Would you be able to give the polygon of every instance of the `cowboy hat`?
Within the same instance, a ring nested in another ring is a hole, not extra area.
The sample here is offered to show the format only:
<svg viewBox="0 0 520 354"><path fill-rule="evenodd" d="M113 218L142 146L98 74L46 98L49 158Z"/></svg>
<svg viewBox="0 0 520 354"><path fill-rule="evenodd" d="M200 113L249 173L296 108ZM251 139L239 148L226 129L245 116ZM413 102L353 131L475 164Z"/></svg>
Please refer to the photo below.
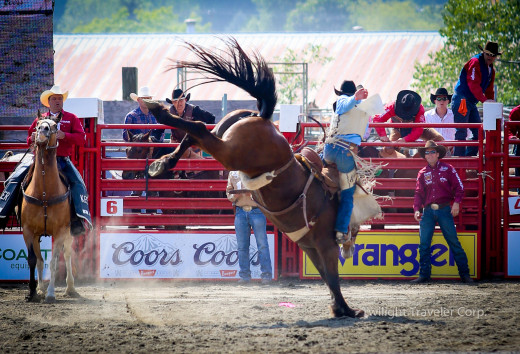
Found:
<svg viewBox="0 0 520 354"><path fill-rule="evenodd" d="M416 115L419 111L421 103L421 96L414 91L408 90L403 90L398 93L395 105L395 111L396 115L404 120L412 120Z"/></svg>
<svg viewBox="0 0 520 354"><path fill-rule="evenodd" d="M184 93L182 89L174 89L172 93L172 99L166 98L166 102L170 103L168 104L173 104L172 100L173 101L183 97L184 95ZM187 103L190 99L191 93L188 93L188 94L186 97L185 95L185 99Z"/></svg>
<svg viewBox="0 0 520 354"><path fill-rule="evenodd" d="M391 147L385 147L379 151L379 156L380 154L381 158L405 158L407 157L403 154L397 151L395 148ZM391 152L389 154L388 150L390 150L391 148Z"/></svg>
<svg viewBox="0 0 520 354"><path fill-rule="evenodd" d="M417 149L422 158L425 158L425 151L428 149L435 149L439 154L439 159L441 159L445 156L447 151L446 147L445 147L441 145L437 145L434 141L430 140L428 140L425 145L425 147L421 147Z"/></svg>
<svg viewBox="0 0 520 354"><path fill-rule="evenodd" d="M334 88L335 94L339 96L341 95L345 95L350 96L354 95L356 91L356 86L353 81L350 81L344 80L340 88L340 90L338 90Z"/></svg>
<svg viewBox="0 0 520 354"><path fill-rule="evenodd" d="M144 86L139 89L138 94L132 93L130 93L130 98L135 101L137 101L138 98L149 97L153 97L154 95L149 88L150 87Z"/></svg>
<svg viewBox="0 0 520 354"><path fill-rule="evenodd" d="M447 89L443 88L438 88L435 93L436 94L430 94L430 99L433 104L435 104L435 99L436 101L437 96L447 96L449 102L451 102L452 96L453 95L449 95Z"/></svg>
<svg viewBox="0 0 520 354"><path fill-rule="evenodd" d="M50 96L55 95L62 95L63 97L63 101L67 100L68 95L68 91L62 91L60 87L61 86L55 85L49 90L47 90L42 93L40 97L40 100L43 105L47 107L51 107L49 105L49 100Z"/></svg>
<svg viewBox="0 0 520 354"><path fill-rule="evenodd" d="M502 55L502 52L498 52L498 44L499 43L495 42L488 41L485 46L484 49L479 45L478 46L479 49L484 53L494 56Z"/></svg>

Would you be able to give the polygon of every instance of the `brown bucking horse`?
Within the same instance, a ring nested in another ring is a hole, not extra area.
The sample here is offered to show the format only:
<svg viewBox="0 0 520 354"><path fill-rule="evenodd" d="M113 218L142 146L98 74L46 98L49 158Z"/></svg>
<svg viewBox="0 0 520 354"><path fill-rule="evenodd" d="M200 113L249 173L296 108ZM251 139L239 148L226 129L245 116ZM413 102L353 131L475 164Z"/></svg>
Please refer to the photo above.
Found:
<svg viewBox="0 0 520 354"><path fill-rule="evenodd" d="M36 128L35 139L35 156L33 177L23 192L23 199L21 207L21 223L24 239L28 252L28 262L30 270L29 291L26 301L40 301L45 292L43 277L44 262L40 251L40 237L45 236L53 236L52 258L50 264L50 280L45 298L45 302L55 302L55 282L60 252L63 248L67 275L66 280L67 288L65 294L69 296L77 296L74 286L71 261L73 240L70 231L70 205L69 190L60 177L57 164L56 153L58 142L56 134L58 129L55 120L39 118ZM38 271L38 284L35 280L35 270L36 266Z"/></svg>
<svg viewBox="0 0 520 354"><path fill-rule="evenodd" d="M338 203L337 198L325 192L322 185L295 157L287 141L276 129L271 120L277 100L274 75L263 58L255 52L252 56L253 60L243 50L234 38L224 40L227 51L219 52L190 43L186 43L187 48L196 55L198 61L183 61L171 67L173 69L182 67L199 71L209 75L206 82L227 81L245 90L257 100L258 112L242 111L231 112L219 122L212 132L208 131L203 123L195 121L187 121L173 115L160 103L152 101L145 102L158 122L188 132L186 138L173 153L154 162L150 167L150 174L160 173L163 169L173 167L187 146L196 145L211 155L229 170L238 170L246 188L250 189L260 208L276 227L289 235L310 258L330 290L332 299L331 310L334 317L362 317L365 312L348 306L342 295L339 283L338 266L339 247L335 240L334 225Z"/></svg>

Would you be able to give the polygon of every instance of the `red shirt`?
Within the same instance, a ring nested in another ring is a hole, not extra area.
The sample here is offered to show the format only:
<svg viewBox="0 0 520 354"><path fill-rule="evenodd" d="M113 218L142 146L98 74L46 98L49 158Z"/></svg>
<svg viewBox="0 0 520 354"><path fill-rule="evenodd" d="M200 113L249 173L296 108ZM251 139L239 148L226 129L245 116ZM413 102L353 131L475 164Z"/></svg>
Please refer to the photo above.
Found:
<svg viewBox="0 0 520 354"><path fill-rule="evenodd" d="M520 105L512 109L509 116L509 120L512 121L520 121ZM513 136L517 136L519 139L520 137L520 129L517 125L516 127L512 127L512 128L509 132L509 138L510 140Z"/></svg>
<svg viewBox="0 0 520 354"><path fill-rule="evenodd" d="M395 110L395 102L385 105L385 113L381 115L377 115L373 117L373 123L384 123L391 119L394 122L403 122L403 120L396 115ZM421 136L423 132L423 128L419 127L411 128L411 132L403 138L407 142L414 142ZM413 122L418 123L425 123L425 118L424 116L425 110L422 104L421 104L418 112L415 117ZM387 136L385 128L379 127L374 129L381 138Z"/></svg>
<svg viewBox="0 0 520 354"><path fill-rule="evenodd" d="M86 136L83 127L79 119L76 115L62 110L63 115L58 128L65 133L65 137L59 140L59 145L57 149L57 156L64 157L70 157L73 153L73 145L81 146L85 146ZM28 131L27 145L31 145L33 143L31 137L32 133L36 131L36 127L38 119L37 117L33 122ZM50 117L50 111L41 115L44 117Z"/></svg>
<svg viewBox="0 0 520 354"><path fill-rule="evenodd" d="M418 211L423 207L425 207L432 203L441 204L451 203L453 200L458 203L462 201L464 193L463 184L453 166L439 160L434 168L428 165L420 170L418 174L414 199L414 211Z"/></svg>
<svg viewBox="0 0 520 354"><path fill-rule="evenodd" d="M494 84L495 72L493 68L488 68L491 73L491 79L488 87L484 93L481 85L482 79L482 75L481 71L480 64L478 57L473 57L464 65L467 75L467 83L470 90L474 97L480 101L480 102L484 102L488 99L494 100Z"/></svg>

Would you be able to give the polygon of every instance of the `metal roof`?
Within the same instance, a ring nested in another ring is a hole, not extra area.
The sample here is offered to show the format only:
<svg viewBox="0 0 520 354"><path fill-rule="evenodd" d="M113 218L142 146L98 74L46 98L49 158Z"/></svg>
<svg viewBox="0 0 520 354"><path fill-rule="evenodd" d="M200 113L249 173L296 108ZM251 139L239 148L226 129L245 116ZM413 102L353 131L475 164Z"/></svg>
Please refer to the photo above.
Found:
<svg viewBox="0 0 520 354"><path fill-rule="evenodd" d="M233 36L246 51L256 50L269 62L277 62L288 47L299 54L308 44L321 45L324 53L335 59L325 64L309 64L309 81L318 83L318 89L309 90L308 101L314 101L319 108L328 108L335 98L333 87L338 88L344 79L352 80L368 89L370 94L379 93L384 102L392 101L400 90L409 88L413 80L414 62L428 62L428 54L439 50L443 44L441 36L435 32L356 32L352 33L267 33L222 35L221 37ZM55 62L55 83L70 91L70 97L95 97L104 100L122 100L122 67L138 67L138 86L149 86L159 99L170 97L172 89L177 85L177 71L166 71L172 60L193 59L183 45L183 41L193 42L209 48L223 48L223 43L216 35L202 34L126 34L60 35L54 34ZM230 100L251 99L247 93L229 84L207 84L190 89L192 100L220 100L225 92Z"/></svg>

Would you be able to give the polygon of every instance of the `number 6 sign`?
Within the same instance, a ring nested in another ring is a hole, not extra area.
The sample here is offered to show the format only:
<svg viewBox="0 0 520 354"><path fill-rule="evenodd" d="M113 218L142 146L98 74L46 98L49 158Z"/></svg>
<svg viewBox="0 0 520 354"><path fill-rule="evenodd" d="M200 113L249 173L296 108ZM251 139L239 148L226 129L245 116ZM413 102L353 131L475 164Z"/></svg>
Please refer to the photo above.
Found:
<svg viewBox="0 0 520 354"><path fill-rule="evenodd" d="M103 216L123 216L123 199L119 198L102 198L101 201L101 206L100 215Z"/></svg>

